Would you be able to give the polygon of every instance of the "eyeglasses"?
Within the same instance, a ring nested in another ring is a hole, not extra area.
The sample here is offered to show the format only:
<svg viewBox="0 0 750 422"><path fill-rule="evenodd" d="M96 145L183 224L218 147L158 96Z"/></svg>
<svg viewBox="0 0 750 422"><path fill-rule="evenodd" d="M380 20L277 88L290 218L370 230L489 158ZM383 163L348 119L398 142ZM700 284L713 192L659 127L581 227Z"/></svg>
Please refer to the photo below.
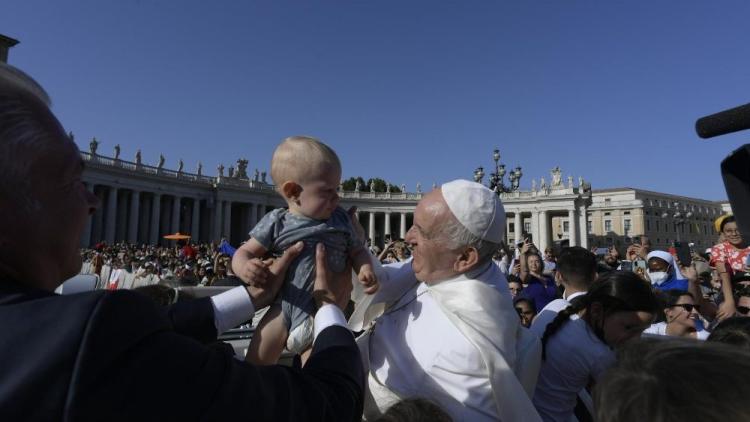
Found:
<svg viewBox="0 0 750 422"><path fill-rule="evenodd" d="M743 315L747 315L750 311L750 307L741 306L737 306L739 307L736 307L737 312Z"/></svg>
<svg viewBox="0 0 750 422"><path fill-rule="evenodd" d="M700 310L700 305L686 304L676 304L671 306L672 307L680 307L684 309L688 312L690 313L694 309L699 312Z"/></svg>

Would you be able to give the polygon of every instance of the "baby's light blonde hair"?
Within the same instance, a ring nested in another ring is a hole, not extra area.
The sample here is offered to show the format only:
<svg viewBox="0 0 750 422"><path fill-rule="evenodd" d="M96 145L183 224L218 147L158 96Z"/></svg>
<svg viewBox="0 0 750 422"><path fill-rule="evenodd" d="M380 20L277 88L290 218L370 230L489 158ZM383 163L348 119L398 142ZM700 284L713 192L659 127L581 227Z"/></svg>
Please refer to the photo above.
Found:
<svg viewBox="0 0 750 422"><path fill-rule="evenodd" d="M289 180L301 184L315 179L332 170L341 172L341 163L336 153L328 146L316 138L307 136L294 136L284 139L274 152L271 165L271 176L274 183L278 188Z"/></svg>

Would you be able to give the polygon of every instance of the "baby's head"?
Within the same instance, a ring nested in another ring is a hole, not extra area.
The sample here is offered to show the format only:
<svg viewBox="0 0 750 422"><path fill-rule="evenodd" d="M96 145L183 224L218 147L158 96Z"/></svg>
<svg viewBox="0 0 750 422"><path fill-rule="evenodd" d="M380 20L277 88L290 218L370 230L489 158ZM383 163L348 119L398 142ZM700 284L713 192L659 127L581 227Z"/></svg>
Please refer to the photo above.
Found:
<svg viewBox="0 0 750 422"><path fill-rule="evenodd" d="M341 176L341 165L338 157L332 149L315 138L303 136L294 136L286 139L277 147L273 155L271 166L271 177L279 192L287 202L290 212L303 215L313 219L322 220L328 219L338 205L339 199L337 192Z"/></svg>

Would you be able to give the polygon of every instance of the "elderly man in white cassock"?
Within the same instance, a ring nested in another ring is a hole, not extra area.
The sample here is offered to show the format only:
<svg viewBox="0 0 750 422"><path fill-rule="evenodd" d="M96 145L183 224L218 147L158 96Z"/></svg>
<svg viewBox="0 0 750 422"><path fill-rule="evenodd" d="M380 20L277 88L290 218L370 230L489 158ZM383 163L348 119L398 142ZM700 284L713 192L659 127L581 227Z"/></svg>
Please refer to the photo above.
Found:
<svg viewBox="0 0 750 422"><path fill-rule="evenodd" d="M410 262L375 267L381 286L378 292L359 301L349 325L355 331L366 330L357 340L369 377L364 416L372 421L399 400L411 397L427 398L439 405L458 421L538 421L539 417L530 401L539 371L541 349L538 338L522 327L513 305L505 277L492 262L492 257L504 240L505 211L497 195L481 184L458 179L426 194L416 207L413 225L404 239L412 246L413 258Z"/></svg>

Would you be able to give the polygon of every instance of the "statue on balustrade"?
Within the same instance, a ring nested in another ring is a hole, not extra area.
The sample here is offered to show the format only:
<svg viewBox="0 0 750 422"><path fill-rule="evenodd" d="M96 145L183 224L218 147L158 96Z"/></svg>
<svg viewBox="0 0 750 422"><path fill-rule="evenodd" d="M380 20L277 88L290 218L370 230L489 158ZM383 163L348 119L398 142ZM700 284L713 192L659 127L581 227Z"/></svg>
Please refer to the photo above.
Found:
<svg viewBox="0 0 750 422"><path fill-rule="evenodd" d="M560 167L559 169L559 166L554 168L551 171L551 188L556 189L563 187L562 184L562 177Z"/></svg>
<svg viewBox="0 0 750 422"><path fill-rule="evenodd" d="M246 159L238 159L237 162L236 178L246 180L248 179L247 170L248 160Z"/></svg>
<svg viewBox="0 0 750 422"><path fill-rule="evenodd" d="M91 155L96 155L99 143L94 136L91 141L89 145Z"/></svg>
<svg viewBox="0 0 750 422"><path fill-rule="evenodd" d="M359 180L356 180L355 187L355 192L360 192L361 186L361 184Z"/></svg>
<svg viewBox="0 0 750 422"><path fill-rule="evenodd" d="M546 191L547 187L547 185L544 177L541 177L540 180L540 190L542 191Z"/></svg>
<svg viewBox="0 0 750 422"><path fill-rule="evenodd" d="M199 160L197 168L197 174L198 176L202 176L202 164Z"/></svg>
<svg viewBox="0 0 750 422"><path fill-rule="evenodd" d="M162 169L164 165L165 161L165 158L163 154L160 154L160 156L157 168L160 169Z"/></svg>
<svg viewBox="0 0 750 422"><path fill-rule="evenodd" d="M421 183L419 182L417 182L416 187L416 193L421 193Z"/></svg>
<svg viewBox="0 0 750 422"><path fill-rule="evenodd" d="M256 168L254 172L254 176L253 179L255 182L259 182L259 170Z"/></svg>
<svg viewBox="0 0 750 422"><path fill-rule="evenodd" d="M402 183L400 187L402 193L406 193L406 185Z"/></svg>
<svg viewBox="0 0 750 422"><path fill-rule="evenodd" d="M570 175L568 177L568 188L571 189L573 188L573 177L574 176Z"/></svg>
<svg viewBox="0 0 750 422"><path fill-rule="evenodd" d="M262 171L264 172L261 172L261 181L263 184L267 184L267 179L266 181L267 175L266 171Z"/></svg>
<svg viewBox="0 0 750 422"><path fill-rule="evenodd" d="M230 178L234 178L235 176L235 170L233 166L230 166L228 169L228 177Z"/></svg>
<svg viewBox="0 0 750 422"><path fill-rule="evenodd" d="M390 183L386 183L386 193L391 193L391 187Z"/></svg>
<svg viewBox="0 0 750 422"><path fill-rule="evenodd" d="M584 180L582 176L579 176L578 179L578 184L579 188L582 188L584 184Z"/></svg>
<svg viewBox="0 0 750 422"><path fill-rule="evenodd" d="M369 188L370 193L371 192L375 192L375 184L374 180L371 180Z"/></svg>
<svg viewBox="0 0 750 422"><path fill-rule="evenodd" d="M219 164L217 167L218 177L224 177L224 172L225 166L224 168L223 164Z"/></svg>
<svg viewBox="0 0 750 422"><path fill-rule="evenodd" d="M178 164L178 170L177 168L178 173L182 173L184 168L184 163L182 159L179 159Z"/></svg>
<svg viewBox="0 0 750 422"><path fill-rule="evenodd" d="M536 192L537 188L537 184L536 179L532 179L531 186L531 188L532 192Z"/></svg>
<svg viewBox="0 0 750 422"><path fill-rule="evenodd" d="M119 160L120 155L121 151L121 148L119 144L116 144L114 148L114 158L115 160Z"/></svg>
<svg viewBox="0 0 750 422"><path fill-rule="evenodd" d="M135 158L136 165L140 166L142 163L142 154L140 149L139 149L136 151Z"/></svg>

